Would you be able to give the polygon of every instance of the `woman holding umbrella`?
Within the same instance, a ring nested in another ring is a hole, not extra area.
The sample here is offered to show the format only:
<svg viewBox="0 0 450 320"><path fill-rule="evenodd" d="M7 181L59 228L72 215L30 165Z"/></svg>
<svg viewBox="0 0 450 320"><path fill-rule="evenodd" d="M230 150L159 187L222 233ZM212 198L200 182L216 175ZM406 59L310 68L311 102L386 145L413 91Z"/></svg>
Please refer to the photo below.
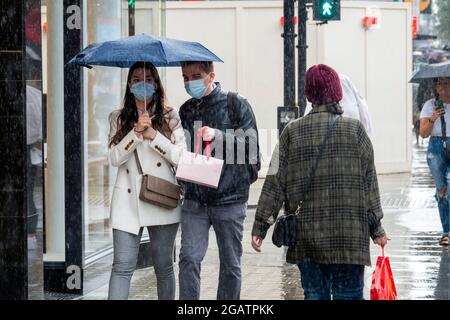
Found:
<svg viewBox="0 0 450 320"><path fill-rule="evenodd" d="M446 153L446 149L450 147L450 77L433 78L433 90L435 98L426 101L422 109L420 117L420 134L422 138L430 137L427 155L427 161L436 185L437 192L436 196L443 232L442 236L439 242L440 246L449 246L450 221L449 202L450 164L450 149Z"/></svg>
<svg viewBox="0 0 450 320"><path fill-rule="evenodd" d="M157 194L161 194L161 180L165 180L162 184L177 184L172 167L177 165L183 151L187 148L184 134L178 112L166 106L164 90L157 71L155 67L180 67L184 61L223 61L200 43L141 34L122 39L93 44L89 45L68 62L68 65L75 65L90 68L95 65L113 67L130 68L123 107L111 113L109 117L110 126L109 139L109 156L112 165L119 168L111 202L111 222L113 230L114 262L110 282L109 299L127 299L132 275L136 267L140 240L143 227L148 227L152 248L152 258L157 280L158 299L175 299L175 282L173 268L174 242L181 216L179 206L170 210L141 200L139 194L144 174L149 181L159 181L158 184L150 183Z"/></svg>
<svg viewBox="0 0 450 320"><path fill-rule="evenodd" d="M172 167L177 165L181 154L186 148L185 137L177 111L167 106L163 87L156 68L150 63L135 63L129 70L123 108L111 113L109 117L110 126L109 139L109 156L112 165L119 168L111 202L111 224L113 231L114 259L109 289L109 299L127 299L129 294L130 281L136 266L143 227L147 227L151 240L151 254L157 280L158 299L175 299L175 280L173 268L174 243L180 220L180 207L169 209L139 200L142 177L141 172L177 184ZM142 169L139 171L139 162Z"/></svg>

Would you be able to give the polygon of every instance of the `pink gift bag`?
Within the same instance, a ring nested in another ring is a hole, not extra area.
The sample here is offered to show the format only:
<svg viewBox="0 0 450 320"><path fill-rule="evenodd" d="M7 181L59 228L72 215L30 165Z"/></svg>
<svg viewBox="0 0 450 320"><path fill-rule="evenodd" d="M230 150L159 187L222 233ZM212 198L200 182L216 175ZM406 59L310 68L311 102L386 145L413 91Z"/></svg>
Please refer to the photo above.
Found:
<svg viewBox="0 0 450 320"><path fill-rule="evenodd" d="M176 178L180 180L213 188L217 189L218 187L224 161L210 156L211 155L210 144L209 140L206 143L206 156L199 154L200 144L202 140L201 137L201 132L199 132L198 142L197 143L195 153L184 151L179 161L176 174Z"/></svg>

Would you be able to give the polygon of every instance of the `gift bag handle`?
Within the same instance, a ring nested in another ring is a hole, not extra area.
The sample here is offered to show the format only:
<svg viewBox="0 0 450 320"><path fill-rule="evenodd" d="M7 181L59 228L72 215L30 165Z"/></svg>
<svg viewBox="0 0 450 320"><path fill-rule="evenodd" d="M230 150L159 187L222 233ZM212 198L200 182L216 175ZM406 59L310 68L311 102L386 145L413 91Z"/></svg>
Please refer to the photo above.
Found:
<svg viewBox="0 0 450 320"><path fill-rule="evenodd" d="M200 151L200 147L202 140L202 131L200 128L198 131L197 138L197 142L195 150L195 156L196 158ZM211 154L211 150L210 146L211 142L210 141L206 141L206 154L208 161L210 158Z"/></svg>

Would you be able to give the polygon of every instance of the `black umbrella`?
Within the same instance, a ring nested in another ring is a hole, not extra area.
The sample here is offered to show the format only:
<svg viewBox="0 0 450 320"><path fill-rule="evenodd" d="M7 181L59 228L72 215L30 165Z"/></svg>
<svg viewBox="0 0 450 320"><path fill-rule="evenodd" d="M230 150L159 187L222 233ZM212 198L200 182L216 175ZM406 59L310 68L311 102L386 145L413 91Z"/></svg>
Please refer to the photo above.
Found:
<svg viewBox="0 0 450 320"><path fill-rule="evenodd" d="M417 71L414 74L410 81L410 82L415 83L421 83L421 82L437 78L441 78L450 77L450 61L434 64L428 64L423 66Z"/></svg>

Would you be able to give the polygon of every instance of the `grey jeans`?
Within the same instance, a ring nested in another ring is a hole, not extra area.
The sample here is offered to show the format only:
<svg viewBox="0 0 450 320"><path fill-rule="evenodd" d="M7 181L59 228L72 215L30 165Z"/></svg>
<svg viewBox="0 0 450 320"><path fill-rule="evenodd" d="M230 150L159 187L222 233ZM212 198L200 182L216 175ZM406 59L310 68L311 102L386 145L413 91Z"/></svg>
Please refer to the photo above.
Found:
<svg viewBox="0 0 450 320"><path fill-rule="evenodd" d="M210 207L204 206L195 201L185 200L182 206L182 228L179 271L180 300L198 300L200 296L200 279L201 263L207 251L209 238L209 231L212 224L216 237L219 251L220 265L219 282L217 294L217 300L239 300L241 287L241 259L243 251L242 247L243 225L246 215L247 204L236 204L224 206Z"/></svg>
<svg viewBox="0 0 450 320"><path fill-rule="evenodd" d="M158 299L163 300L175 300L175 279L173 267L173 256L175 239L179 224L174 224L148 227L150 239L152 260L157 280L157 289ZM142 227L138 235L136 235L115 229L113 229L114 260L110 279L108 300L124 300L128 299L131 278L136 268L139 250L140 241L143 231Z"/></svg>

